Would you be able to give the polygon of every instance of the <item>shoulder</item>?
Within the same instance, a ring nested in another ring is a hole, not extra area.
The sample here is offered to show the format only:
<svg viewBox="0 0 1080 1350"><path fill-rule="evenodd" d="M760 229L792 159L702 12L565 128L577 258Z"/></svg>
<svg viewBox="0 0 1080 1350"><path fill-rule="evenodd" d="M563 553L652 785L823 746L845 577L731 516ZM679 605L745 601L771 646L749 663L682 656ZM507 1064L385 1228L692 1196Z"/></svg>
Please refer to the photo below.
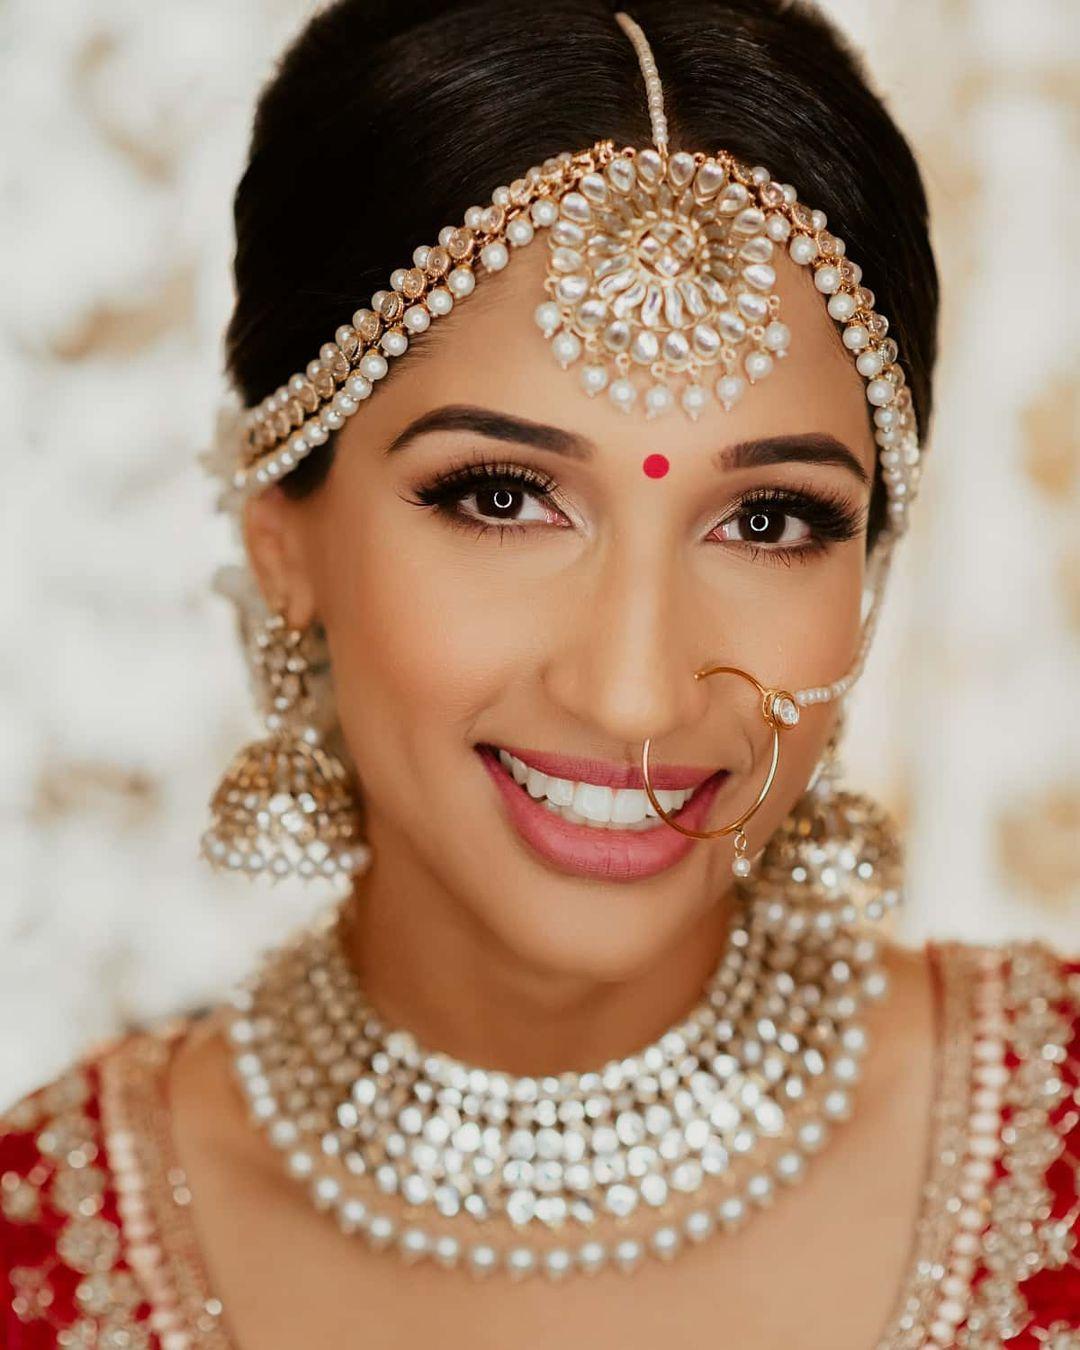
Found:
<svg viewBox="0 0 1080 1350"><path fill-rule="evenodd" d="M945 1324L961 1328L956 1343L969 1348L1050 1345L1080 1327L1080 960L1039 941L1010 941L999 944L929 943L926 948L940 995L940 1109L963 1120L963 1127L949 1141L943 1125L937 1141L953 1164L936 1161L955 1205L957 1224L950 1241L938 1307Z"/></svg>
<svg viewBox="0 0 1080 1350"><path fill-rule="evenodd" d="M156 1271L159 1254L150 1207L139 1189L139 1155L153 1145L156 1117L168 1109L160 1090L167 1057L190 1023L176 1022L158 1029L126 1036L88 1054L53 1081L25 1097L0 1115L0 1343L14 1350L40 1350L60 1344L77 1348L113 1344L136 1350L155 1350L168 1326L160 1317Z"/></svg>

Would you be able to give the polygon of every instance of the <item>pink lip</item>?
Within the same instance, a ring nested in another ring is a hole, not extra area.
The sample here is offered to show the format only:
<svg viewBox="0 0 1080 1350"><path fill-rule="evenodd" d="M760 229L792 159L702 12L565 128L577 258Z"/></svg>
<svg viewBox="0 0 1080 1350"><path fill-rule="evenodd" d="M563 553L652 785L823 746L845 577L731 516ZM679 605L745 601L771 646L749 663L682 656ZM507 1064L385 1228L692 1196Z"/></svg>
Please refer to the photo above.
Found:
<svg viewBox="0 0 1080 1350"><path fill-rule="evenodd" d="M505 745L500 747L532 767L551 776L616 788L633 788L644 790L644 782L640 765L628 766L580 757L558 755ZM713 768L657 763L650 757L650 778L654 788L673 790L697 787L717 771Z"/></svg>
<svg viewBox="0 0 1080 1350"><path fill-rule="evenodd" d="M521 838L542 858L560 871L612 881L625 881L645 878L666 870L686 856L697 841L663 825L644 831L600 829L575 824L550 810L527 793L502 766L491 746L479 745L476 751L502 796L511 821ZM709 777L675 815L679 822L689 828L702 829L717 791L729 775L722 769ZM530 756L530 761L542 759L560 766L591 763L554 756ZM608 785L606 778L586 777L582 779ZM694 770L695 782L702 782L700 770ZM612 786L634 786L633 781ZM555 776L572 776L561 772Z"/></svg>

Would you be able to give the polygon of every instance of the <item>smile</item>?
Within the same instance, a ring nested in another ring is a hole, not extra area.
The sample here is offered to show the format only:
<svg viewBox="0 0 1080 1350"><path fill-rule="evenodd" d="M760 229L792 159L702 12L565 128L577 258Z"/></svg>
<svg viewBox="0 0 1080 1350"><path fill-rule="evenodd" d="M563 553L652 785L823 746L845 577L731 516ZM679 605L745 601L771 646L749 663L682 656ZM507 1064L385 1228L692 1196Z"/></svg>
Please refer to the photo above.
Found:
<svg viewBox="0 0 1080 1350"><path fill-rule="evenodd" d="M696 840L664 825L645 793L640 769L572 757L481 744L474 747L505 803L511 826L532 851L560 871L612 880L630 880L650 876L675 864L691 850ZM729 776L727 771L688 766L658 766L650 773L660 806L688 829L702 829L717 791Z"/></svg>

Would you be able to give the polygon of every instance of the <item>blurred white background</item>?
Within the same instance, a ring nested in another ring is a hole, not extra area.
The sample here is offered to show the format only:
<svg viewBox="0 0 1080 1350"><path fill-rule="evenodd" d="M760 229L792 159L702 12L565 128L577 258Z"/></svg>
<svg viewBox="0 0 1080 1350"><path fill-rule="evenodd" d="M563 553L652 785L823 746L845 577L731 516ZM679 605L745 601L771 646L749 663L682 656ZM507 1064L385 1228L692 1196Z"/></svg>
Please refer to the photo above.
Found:
<svg viewBox="0 0 1080 1350"><path fill-rule="evenodd" d="M311 895L215 879L195 856L208 796L229 754L256 730L227 604L207 591L214 565L233 556L234 543L193 456L208 442L220 385L220 337L230 304L231 194L242 165L255 92L312 5L299 1L9 0L0 10L0 123L5 129L2 157L0 375L6 438L0 524L4 645L0 673L0 1104L49 1076L86 1043L131 1021L216 997L262 947L314 907ZM920 0L828 0L825 6L856 43L920 158L930 192L945 299L937 419L913 536L902 549L884 624L851 721L846 758L852 783L876 791L903 820L909 840L910 897L899 935L1038 936L1080 950L1080 747L1074 703L1080 684L1080 396L1076 387L1077 83L1075 0Z"/></svg>

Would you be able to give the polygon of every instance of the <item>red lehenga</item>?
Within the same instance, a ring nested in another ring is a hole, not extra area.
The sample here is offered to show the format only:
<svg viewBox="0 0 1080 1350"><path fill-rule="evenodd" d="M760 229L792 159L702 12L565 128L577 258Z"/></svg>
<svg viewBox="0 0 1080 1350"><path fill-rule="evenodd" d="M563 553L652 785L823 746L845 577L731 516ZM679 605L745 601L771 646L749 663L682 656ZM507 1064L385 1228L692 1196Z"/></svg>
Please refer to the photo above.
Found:
<svg viewBox="0 0 1080 1350"><path fill-rule="evenodd" d="M1000 947L938 942L930 946L938 994L938 1054L932 1142L909 1264L889 1324L873 1350L918 1350L954 1346L964 1350L1080 1350L1080 962L1067 962L1039 943L1011 943ZM240 1350L228 1332L227 1312L208 1284L189 1217L190 1191L172 1153L164 1084L168 1060L187 1022L128 1037L95 1054L0 1117L0 1344L8 1350Z"/></svg>

